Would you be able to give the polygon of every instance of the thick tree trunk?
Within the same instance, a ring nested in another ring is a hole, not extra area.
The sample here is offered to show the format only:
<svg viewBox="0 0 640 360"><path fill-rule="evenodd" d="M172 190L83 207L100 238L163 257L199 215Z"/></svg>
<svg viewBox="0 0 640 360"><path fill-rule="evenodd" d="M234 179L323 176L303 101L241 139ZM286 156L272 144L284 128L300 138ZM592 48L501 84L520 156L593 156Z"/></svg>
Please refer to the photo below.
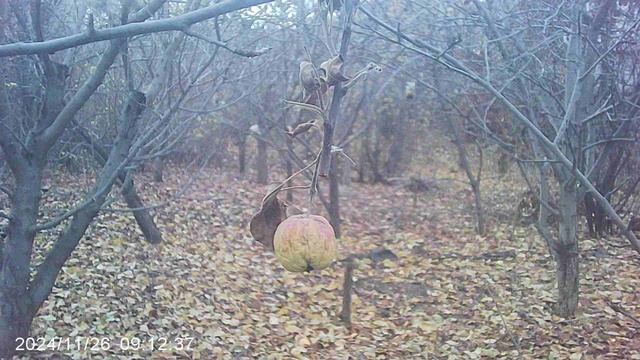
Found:
<svg viewBox="0 0 640 360"><path fill-rule="evenodd" d="M11 219L8 228L8 233L4 241L2 265L0 272L0 359L8 358L15 352L16 338L27 336L34 312L28 288L30 271L32 247L36 232L36 227L40 198L40 190L42 178L42 166L35 164L40 161L28 161L15 170L16 187L12 201Z"/></svg>
<svg viewBox="0 0 640 360"><path fill-rule="evenodd" d="M575 182L569 181L568 183L561 186L559 207L560 211L560 220L558 241L556 245L556 251L558 298L557 309L558 315L566 318L570 318L574 316L578 305L579 289L579 259L578 244L576 235L577 221L577 193Z"/></svg>
<svg viewBox="0 0 640 360"><path fill-rule="evenodd" d="M553 215L547 206L551 203L551 195L547 176L548 172L548 165L544 164L539 167L539 179L540 183L539 200L538 224L537 228L540 234L544 239L551 258L557 261L557 253L554 244L553 235L551 234L550 227L552 224Z"/></svg>
<svg viewBox="0 0 640 360"><path fill-rule="evenodd" d="M16 337L27 337L33 316L51 292L58 274L65 262L76 247L92 220L96 216L107 197L115 180L112 175L117 173L121 165L126 159L135 136L137 119L144 108L144 93L132 92L123 112L116 141L99 177L93 192L86 197L87 205L74 215L62 234L56 241L40 266L34 278L30 281L32 247L36 232L43 170L45 162L46 151L37 152L39 143L30 143L31 153L39 153L41 158L35 158L28 153L20 156L22 161L13 166L12 170L16 180L16 188L12 203L12 210L7 239L4 244L2 266L0 273L0 359L9 358L15 351Z"/></svg>
<svg viewBox="0 0 640 360"><path fill-rule="evenodd" d="M20 344L16 342L16 339L28 337L32 318L28 313L15 312L15 317L0 315L0 359L10 359L12 355L16 353L16 346ZM19 311L20 305L8 302L0 296L0 308L12 311Z"/></svg>

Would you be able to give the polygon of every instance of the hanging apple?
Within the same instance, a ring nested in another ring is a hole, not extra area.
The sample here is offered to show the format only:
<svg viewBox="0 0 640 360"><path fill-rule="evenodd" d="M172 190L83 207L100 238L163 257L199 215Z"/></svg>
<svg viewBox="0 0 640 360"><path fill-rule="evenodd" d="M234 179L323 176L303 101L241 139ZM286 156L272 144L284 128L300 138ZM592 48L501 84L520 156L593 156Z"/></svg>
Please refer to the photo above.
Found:
<svg viewBox="0 0 640 360"><path fill-rule="evenodd" d="M303 214L289 217L279 224L275 232L274 239L274 250L277 258L284 268L292 272L300 272L316 270L322 270L330 265L337 255L335 234L333 229L329 222L322 216Z"/></svg>

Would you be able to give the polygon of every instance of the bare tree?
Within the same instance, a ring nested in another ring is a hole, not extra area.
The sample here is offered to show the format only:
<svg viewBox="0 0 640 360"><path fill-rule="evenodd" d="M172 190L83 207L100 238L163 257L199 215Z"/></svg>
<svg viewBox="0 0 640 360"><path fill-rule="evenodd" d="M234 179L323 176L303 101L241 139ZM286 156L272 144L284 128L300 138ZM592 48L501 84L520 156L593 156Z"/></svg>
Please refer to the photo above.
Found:
<svg viewBox="0 0 640 360"><path fill-rule="evenodd" d="M148 155L155 141L168 140L165 136L175 130L162 121L147 122L145 113L152 90L148 95L136 89L128 54L130 36L177 29L191 34L190 25L240 9L270 1L230 0L177 16L159 20L147 21L164 5L164 0L151 1L141 8L134 8L132 2L124 2L119 15L120 25L96 29L95 24L103 19L90 16L86 32L49 40L43 38L54 26L46 26L40 1L34 1L29 12L22 2L13 1L0 14L4 25L0 34L0 55L6 59L0 68L0 118L3 129L0 133L0 145L7 158L14 184L11 193L11 209L6 236L2 242L0 278L0 357L8 357L14 352L16 337L27 337L32 319L53 288L58 273L96 216L110 199L109 195L114 184L119 180L123 185L123 194L130 200L134 194L131 175L126 169L135 157ZM80 205L45 223L40 223L41 190L44 170L48 164L48 155L74 123L76 115L86 106L121 54L125 71L127 94L120 112L115 140L109 151L101 154L102 166L92 190L88 191ZM54 59L51 53L109 39L108 47L102 50L98 62L76 91L67 98L65 85L74 69ZM59 226L64 227L31 280L30 275L32 268L31 257L36 233ZM216 47L237 52L225 43L214 40ZM168 119L179 108L171 109L159 120ZM38 56L34 58L5 57L31 54ZM141 214L140 209L134 209L134 214Z"/></svg>
<svg viewBox="0 0 640 360"><path fill-rule="evenodd" d="M594 138L595 132L589 132L590 120L610 116L607 102L612 89L601 83L594 70L604 67L612 47L620 42L639 22L623 25L621 30L601 36L606 24L611 24L611 14L616 5L616 1L606 1L597 5L588 1L554 4L540 10L543 15L511 16L515 9L530 8L529 3L516 1L486 2L475 1L463 7L447 2L432 4L425 2L412 2L425 13L435 17L428 22L413 18L413 22L404 26L396 26L368 9L362 9L372 23L368 29L382 38L428 59L448 70L472 81L493 97L490 106L500 105L510 112L515 123L526 131L527 137L532 143L531 152L519 155L538 166L539 174L541 211L539 221L540 232L548 241L557 263L558 297L558 311L560 315L570 317L575 313L578 301L578 261L579 255L577 234L578 204L583 193L587 193L626 237L636 250L640 252L640 243L613 208L606 195L601 193L589 178L594 163L584 163L585 153L597 150L591 144L601 141L605 143L615 141L608 133L601 139ZM468 25L463 35L471 39L482 39L479 47L471 48L464 41L460 44L455 37L439 39L440 43L428 43L411 34L416 24L433 23L434 27L451 26L462 36L461 21ZM557 235L553 236L549 229L558 220ZM557 202L551 201L551 189L557 189ZM456 20L450 20L440 14L456 13ZM550 187L551 174L557 183L557 187ZM613 37L612 44L606 44L603 39ZM589 144L585 143L585 135L589 133ZM568 41L563 43L564 35L568 33Z"/></svg>

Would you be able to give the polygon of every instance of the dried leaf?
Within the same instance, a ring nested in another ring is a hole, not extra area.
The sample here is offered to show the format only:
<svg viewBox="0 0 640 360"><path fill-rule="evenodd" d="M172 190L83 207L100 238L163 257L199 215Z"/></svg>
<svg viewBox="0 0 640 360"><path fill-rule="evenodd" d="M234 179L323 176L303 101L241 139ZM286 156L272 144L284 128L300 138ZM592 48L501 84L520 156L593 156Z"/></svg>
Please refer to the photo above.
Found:
<svg viewBox="0 0 640 360"><path fill-rule="evenodd" d="M312 120L310 121L298 124L293 130L287 131L286 130L286 134L290 136L291 138L295 138L298 135L304 133L308 131L316 125L316 120Z"/></svg>
<svg viewBox="0 0 640 360"><path fill-rule="evenodd" d="M286 205L276 197L280 188L276 188L265 197L262 203L260 211L253 216L250 222L250 231L255 240L259 242L272 251L274 250L273 239L277 226L287 217L286 212Z"/></svg>
<svg viewBox="0 0 640 360"><path fill-rule="evenodd" d="M342 73L343 70L344 62L341 56L338 55L334 57L327 60L321 64L320 68L324 72L325 80L328 86L333 86L341 82L347 81L350 79Z"/></svg>
<svg viewBox="0 0 640 360"><path fill-rule="evenodd" d="M299 80L307 95L312 93L316 90L319 89L322 84L321 76L318 72L314 67L312 63L308 61L301 61L299 68Z"/></svg>

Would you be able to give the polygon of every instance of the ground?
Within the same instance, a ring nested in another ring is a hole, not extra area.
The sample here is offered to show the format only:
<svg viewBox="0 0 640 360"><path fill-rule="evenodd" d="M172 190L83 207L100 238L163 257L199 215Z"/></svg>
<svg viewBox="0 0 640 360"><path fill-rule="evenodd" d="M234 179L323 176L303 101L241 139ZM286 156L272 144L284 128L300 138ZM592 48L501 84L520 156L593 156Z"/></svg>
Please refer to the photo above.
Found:
<svg viewBox="0 0 640 360"><path fill-rule="evenodd" d="M144 242L129 212L107 212L94 224L64 268L54 290L33 324L33 338L65 338L58 350L34 351L24 358L60 358L62 353L72 358L168 359L181 358L210 359L296 359L472 359L476 358L531 359L640 359L640 325L632 319L640 317L640 257L616 236L600 241L581 239L581 306L575 319L565 320L554 315L554 266L543 243L533 228L513 227L512 216L518 195L523 189L515 178L487 179L483 182L489 226L488 236L475 236L471 195L461 173L441 166L428 172L432 178L443 178L413 206L412 195L401 187L352 183L342 186L343 237L338 241L341 258L351 254L366 254L375 249L389 249L396 257L362 258L356 265L351 329L339 322L343 268L341 261L324 271L301 274L287 273L263 247L251 239L247 224L267 189L247 180L238 180L235 173L207 168L177 200L170 197L189 183L189 172L173 166L164 183L152 183L150 175L140 174L137 183L149 205L169 199L168 205L157 209L157 219L166 241L156 248ZM74 189L85 185L85 177L59 174L48 180L54 187L44 198L47 208L79 198ZM51 236L38 238L37 263ZM297 192L295 202L302 207L307 203L305 192ZM104 350L93 348L94 338L103 339ZM626 310L631 318L611 308ZM190 342L188 350L177 348Z"/></svg>

